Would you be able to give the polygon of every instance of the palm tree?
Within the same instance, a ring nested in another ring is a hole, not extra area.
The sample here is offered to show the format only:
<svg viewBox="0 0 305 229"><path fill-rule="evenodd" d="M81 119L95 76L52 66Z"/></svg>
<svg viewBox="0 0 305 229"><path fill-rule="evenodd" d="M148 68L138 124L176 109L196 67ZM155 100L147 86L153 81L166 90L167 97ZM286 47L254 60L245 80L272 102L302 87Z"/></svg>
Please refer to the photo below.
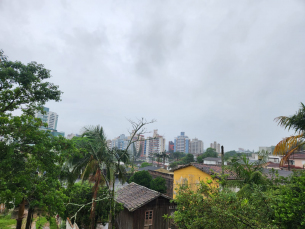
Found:
<svg viewBox="0 0 305 229"><path fill-rule="evenodd" d="M86 137L87 141L81 141L79 147L87 152L84 153L84 157L76 161L72 172L74 174L81 174L82 181L87 180L95 182L93 187L92 208L91 206L90 219L91 221L90 228L93 229L95 228L95 210L97 194L100 186L106 184L109 188L109 181L103 172L103 169L109 169L110 154L107 151L107 145L105 135L102 127L98 126L94 127L85 127L82 137Z"/></svg>
<svg viewBox="0 0 305 229"><path fill-rule="evenodd" d="M89 141L84 141L80 148L85 150L85 156L76 163L73 170L74 173L79 174L83 169L82 177L83 181L86 177L88 179L90 174L92 173L95 181L93 198L91 212L91 223L90 228L93 229L95 224L94 219L95 200L99 184L105 184L107 187L110 201L109 228L114 228L115 208L114 194L115 174L117 174L118 178L121 182L124 182L126 178L125 174L126 172L125 167L120 163L122 162L126 164L130 162L129 158L128 149L134 142L139 141L139 136L145 133L146 130L145 125L155 122L154 120L148 122L143 118L136 122L129 120L133 128L130 140L125 150L119 150L115 148L111 149L107 147L105 135L102 127L98 126L94 127L85 128L82 137L86 137ZM103 170L107 170L107 174L104 174Z"/></svg>
<svg viewBox="0 0 305 229"><path fill-rule="evenodd" d="M165 159L168 158L169 158L169 156L166 152L165 150L163 153L162 151L160 155L163 159L163 169L165 166Z"/></svg>
<svg viewBox="0 0 305 229"><path fill-rule="evenodd" d="M287 128L289 129L287 130L294 129L296 133L299 133L297 135L288 137L279 142L276 146L273 152L274 155L279 155L283 156L279 166L283 166L288 160L288 168L289 166L289 158L295 151L300 149L304 146L305 142L305 106L302 102L301 104L301 108L296 112L296 114L288 117L286 116L280 116L274 119L278 122L278 125L282 126L286 129Z"/></svg>
<svg viewBox="0 0 305 229"><path fill-rule="evenodd" d="M154 153L153 155L157 158L158 166L156 167L159 167L160 160L162 157L160 153Z"/></svg>

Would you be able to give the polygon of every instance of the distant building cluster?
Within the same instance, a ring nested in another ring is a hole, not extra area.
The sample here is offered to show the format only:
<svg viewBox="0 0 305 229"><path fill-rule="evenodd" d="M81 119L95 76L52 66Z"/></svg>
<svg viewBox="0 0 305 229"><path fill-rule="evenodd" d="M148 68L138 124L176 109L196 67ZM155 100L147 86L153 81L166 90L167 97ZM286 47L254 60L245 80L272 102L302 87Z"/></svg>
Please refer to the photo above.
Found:
<svg viewBox="0 0 305 229"><path fill-rule="evenodd" d="M203 147L203 141L199 140L196 138L195 138L191 140L185 134L185 132L181 132L179 136L177 136L174 140L174 142L170 141L169 144L169 152L179 152L190 153L196 155L203 153L204 148Z"/></svg>
<svg viewBox="0 0 305 229"><path fill-rule="evenodd" d="M140 153L140 157L147 159L154 153L160 153L166 151L165 146L165 139L163 135L158 134L158 130L155 129L152 136L146 137L143 135L135 135L132 140L133 133L128 136L122 134L112 140L108 139L107 142L107 147L111 149L115 147L121 150L125 150L129 146L130 141L135 142L129 148L129 150L135 150ZM178 152L189 153L194 155L198 155L204 153L204 146L203 141L196 138L191 139L185 135L185 132L181 132L179 136L175 137L173 141L168 142L168 153ZM40 118L42 122L47 124L47 127L41 126L40 129L43 130L49 130L53 136L59 136L57 135L65 136L65 133L57 131L57 127L59 115L56 112L52 111L47 107L43 107L44 112L37 112L35 115L36 118ZM264 151L269 153L269 160L274 160L272 161L277 162L281 159L277 156L271 156L275 147L273 146L269 147L261 146L259 148L259 152ZM253 154L255 159L259 156L253 152L255 151L246 150L243 148L238 148L237 153ZM210 148L213 148L219 154L221 153L220 144L215 141L212 143L210 143ZM81 137L81 135L72 133L67 135L66 139L71 139L74 137ZM213 164L215 162L208 162Z"/></svg>
<svg viewBox="0 0 305 229"><path fill-rule="evenodd" d="M114 147L115 147L121 150L125 150L130 142L131 141L135 141L134 145L137 152L141 151L140 155L144 158L148 158L151 154L156 153L160 153L165 151L165 138L162 136L158 134L158 130L157 129L153 131L153 136L150 136L146 138L145 139L144 135L137 135L132 138L134 139L131 139L133 134L130 135L132 136L126 136L122 134L118 137L112 140L107 140L107 145L110 149Z"/></svg>

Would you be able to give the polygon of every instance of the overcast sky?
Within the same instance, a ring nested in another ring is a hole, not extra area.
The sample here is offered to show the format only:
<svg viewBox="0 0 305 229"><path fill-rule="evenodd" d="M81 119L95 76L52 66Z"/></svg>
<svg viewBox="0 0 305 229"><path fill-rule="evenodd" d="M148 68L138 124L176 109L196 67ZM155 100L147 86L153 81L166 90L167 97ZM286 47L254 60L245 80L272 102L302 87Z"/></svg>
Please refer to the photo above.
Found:
<svg viewBox="0 0 305 229"><path fill-rule="evenodd" d="M60 103L50 102L46 105L59 115L58 130L67 133L79 133L83 126L101 124L104 128L107 136L111 139L127 131L131 127L126 118L134 119L143 117L148 120L157 119L156 123L147 126L148 130L158 129L168 142L184 131L189 138L198 138L203 140L205 149L215 140L225 146L225 151L242 148L258 151L258 146L268 146L277 144L283 137L294 134L276 125L274 118L281 115L292 115L299 109L300 103L305 101L305 0L218 0L176 1L155 0L147 1L140 0L80 1L53 1L34 0L24 1L0 0L0 47L11 60L19 60L25 63L32 61L44 64L46 68L51 70L52 77L50 81L58 85L64 93Z"/></svg>

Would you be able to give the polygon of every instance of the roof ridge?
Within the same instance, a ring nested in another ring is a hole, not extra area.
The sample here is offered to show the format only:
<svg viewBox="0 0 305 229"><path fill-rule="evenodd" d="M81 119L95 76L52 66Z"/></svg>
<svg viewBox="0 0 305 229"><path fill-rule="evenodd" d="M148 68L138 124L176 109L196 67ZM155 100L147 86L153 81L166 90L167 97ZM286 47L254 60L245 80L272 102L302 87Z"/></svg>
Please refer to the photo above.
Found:
<svg viewBox="0 0 305 229"><path fill-rule="evenodd" d="M138 184L134 182L129 183L132 184L134 184L138 186L140 186L150 191L155 192L161 194L161 193L154 190L148 188L144 186ZM126 187L129 185L125 186Z"/></svg>

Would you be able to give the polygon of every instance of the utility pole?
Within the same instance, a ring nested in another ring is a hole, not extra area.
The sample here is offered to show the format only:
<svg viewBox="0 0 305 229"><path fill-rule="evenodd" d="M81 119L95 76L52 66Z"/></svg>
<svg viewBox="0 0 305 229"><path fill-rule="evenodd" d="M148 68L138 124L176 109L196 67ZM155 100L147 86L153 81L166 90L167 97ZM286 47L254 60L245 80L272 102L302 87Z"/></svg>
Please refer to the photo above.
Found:
<svg viewBox="0 0 305 229"><path fill-rule="evenodd" d="M221 146L221 157L222 171L222 177L224 174L224 148L225 147Z"/></svg>

